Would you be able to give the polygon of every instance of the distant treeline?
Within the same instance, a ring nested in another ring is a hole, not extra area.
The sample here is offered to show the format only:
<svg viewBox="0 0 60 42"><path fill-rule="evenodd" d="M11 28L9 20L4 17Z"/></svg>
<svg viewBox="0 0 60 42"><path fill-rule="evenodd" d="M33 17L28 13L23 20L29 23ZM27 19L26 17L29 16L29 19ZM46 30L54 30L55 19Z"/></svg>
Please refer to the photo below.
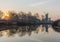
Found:
<svg viewBox="0 0 60 42"><path fill-rule="evenodd" d="M24 24L22 23L26 24L24 23L29 24L27 23L34 24L35 23L36 24L40 22L39 15L37 12L34 16L31 12L26 13L24 12L18 12L18 13L13 11L9 11L5 13L1 12L0 10L0 19L1 19L3 15L4 17L4 14L10 15L9 16L8 22L9 21L18 21L18 23L22 24L20 23ZM4 18L4 20L5 20L5 19Z"/></svg>

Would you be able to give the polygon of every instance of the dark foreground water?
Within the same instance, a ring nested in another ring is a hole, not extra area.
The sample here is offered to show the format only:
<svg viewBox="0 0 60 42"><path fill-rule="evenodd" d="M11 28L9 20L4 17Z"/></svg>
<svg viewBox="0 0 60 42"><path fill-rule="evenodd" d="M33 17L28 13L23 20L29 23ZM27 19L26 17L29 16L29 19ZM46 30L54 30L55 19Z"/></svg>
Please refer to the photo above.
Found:
<svg viewBox="0 0 60 42"><path fill-rule="evenodd" d="M0 27L0 42L60 42L60 32L55 31L49 24L49 26L45 25L38 25L40 26L36 25L34 26L8 26ZM47 29L49 30L46 30Z"/></svg>

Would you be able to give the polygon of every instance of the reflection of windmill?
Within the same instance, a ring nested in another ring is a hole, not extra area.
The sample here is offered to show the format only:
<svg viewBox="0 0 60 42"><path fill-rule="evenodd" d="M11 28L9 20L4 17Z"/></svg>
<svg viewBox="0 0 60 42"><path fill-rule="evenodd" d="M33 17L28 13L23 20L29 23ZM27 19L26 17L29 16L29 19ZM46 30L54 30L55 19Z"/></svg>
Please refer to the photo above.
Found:
<svg viewBox="0 0 60 42"><path fill-rule="evenodd" d="M45 31L48 32L48 24L46 24L45 27L46 28Z"/></svg>
<svg viewBox="0 0 60 42"><path fill-rule="evenodd" d="M44 29L47 33L48 31L48 26L49 28L48 24L44 24L43 26L42 24L42 28L41 30L43 33Z"/></svg>

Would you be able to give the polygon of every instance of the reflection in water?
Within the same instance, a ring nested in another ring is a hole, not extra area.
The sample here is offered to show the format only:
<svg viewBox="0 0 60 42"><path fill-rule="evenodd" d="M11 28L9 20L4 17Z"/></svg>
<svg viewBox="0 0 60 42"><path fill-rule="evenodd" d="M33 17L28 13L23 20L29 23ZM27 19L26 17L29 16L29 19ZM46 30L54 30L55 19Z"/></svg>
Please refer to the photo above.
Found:
<svg viewBox="0 0 60 42"><path fill-rule="evenodd" d="M60 26L59 28L53 27L53 30L60 33Z"/></svg>
<svg viewBox="0 0 60 42"><path fill-rule="evenodd" d="M29 37L34 30L37 34L38 32L37 28L38 30L38 25L34 26L33 25L31 26L7 26L3 27L5 28L1 27L0 32L0 36L6 35L9 36L15 36L13 35L18 34L20 36L24 36L26 33L27 35L28 33Z"/></svg>
<svg viewBox="0 0 60 42"><path fill-rule="evenodd" d="M44 29L47 33L48 31L48 29L50 25L46 24L44 25L37 25L25 26L4 26L0 27L0 37L5 36L3 35L9 36L7 37L13 36L17 34L20 36L25 36L27 33L30 37L32 33L32 32L37 33L38 33L40 29L43 33ZM60 29L54 28L54 30L60 32ZM42 28L39 27L42 26Z"/></svg>
<svg viewBox="0 0 60 42"><path fill-rule="evenodd" d="M41 28L45 28L45 31L48 32L49 25L48 24L45 24L41 26L43 27Z"/></svg>
<svg viewBox="0 0 60 42"><path fill-rule="evenodd" d="M57 20L52 23L52 28L53 26L54 31L59 32L60 32L60 19L58 20Z"/></svg>

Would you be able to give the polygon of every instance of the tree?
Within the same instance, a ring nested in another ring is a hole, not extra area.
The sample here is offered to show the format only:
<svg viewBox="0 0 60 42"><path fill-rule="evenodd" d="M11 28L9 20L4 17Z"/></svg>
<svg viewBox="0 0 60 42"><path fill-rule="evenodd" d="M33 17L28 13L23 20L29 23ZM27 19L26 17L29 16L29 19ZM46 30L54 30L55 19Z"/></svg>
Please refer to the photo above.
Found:
<svg viewBox="0 0 60 42"><path fill-rule="evenodd" d="M0 20L3 14L2 10L1 12L0 10Z"/></svg>

